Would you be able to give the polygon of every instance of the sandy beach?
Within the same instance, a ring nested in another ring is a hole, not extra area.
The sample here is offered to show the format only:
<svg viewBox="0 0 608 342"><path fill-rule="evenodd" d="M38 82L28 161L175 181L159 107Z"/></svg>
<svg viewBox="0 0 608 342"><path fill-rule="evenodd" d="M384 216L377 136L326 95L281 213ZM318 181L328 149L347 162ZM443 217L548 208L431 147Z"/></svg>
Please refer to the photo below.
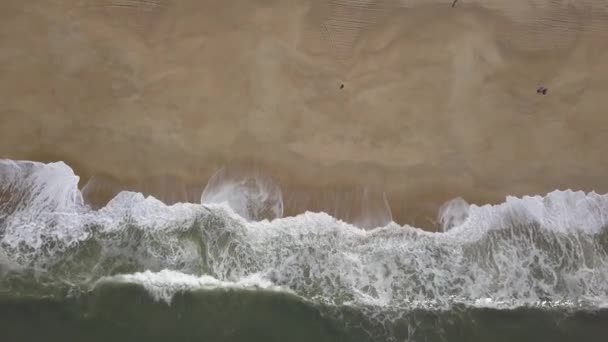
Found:
<svg viewBox="0 0 608 342"><path fill-rule="evenodd" d="M457 195L475 204L502 202L507 195L540 195L560 188L608 193L608 4L602 0L459 1L452 8L452 0L386 1L250 1L144 0L34 1L3 0L0 6L0 158L67 162L81 178L82 187L89 182L88 199L100 205L121 189L140 190L167 202L198 201L208 179L222 166L272 175L283 191L286 217L309 210L328 212L349 220L362 215L368 204L382 213L386 202L395 222L434 229L433 220L441 204ZM536 90L545 86L546 95Z"/></svg>

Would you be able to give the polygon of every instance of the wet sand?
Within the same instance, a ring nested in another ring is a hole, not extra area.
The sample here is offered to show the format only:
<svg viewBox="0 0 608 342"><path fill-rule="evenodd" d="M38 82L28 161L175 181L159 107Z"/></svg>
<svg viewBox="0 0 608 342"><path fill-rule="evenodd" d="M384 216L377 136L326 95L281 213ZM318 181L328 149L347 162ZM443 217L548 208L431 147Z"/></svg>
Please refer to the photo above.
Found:
<svg viewBox="0 0 608 342"><path fill-rule="evenodd" d="M349 207L342 216L354 217L365 187L381 200L384 191L395 221L430 228L440 204L458 195L477 204L501 202L506 195L542 194L560 188L608 193L608 112L608 5L601 0L459 1L453 9L450 1L357 1L112 1L35 1L4 0L0 4L0 158L66 162L81 176L82 186L96 174L94 197L100 203L118 189L127 188L151 193L168 202L197 199L208 178L221 166L260 169L277 179L284 193L286 216L307 210L337 211L336 202ZM541 85L548 89L546 96L536 91Z"/></svg>

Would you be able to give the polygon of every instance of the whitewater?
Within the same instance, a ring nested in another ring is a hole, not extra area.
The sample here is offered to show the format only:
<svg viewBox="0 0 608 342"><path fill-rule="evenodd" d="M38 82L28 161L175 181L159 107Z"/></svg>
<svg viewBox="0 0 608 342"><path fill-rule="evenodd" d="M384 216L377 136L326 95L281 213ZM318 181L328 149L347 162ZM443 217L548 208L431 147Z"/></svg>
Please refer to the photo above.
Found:
<svg viewBox="0 0 608 342"><path fill-rule="evenodd" d="M26 298L78 298L119 286L134 286L142 290L158 305L172 307L181 294L219 291L236 291L246 296L258 293L274 294L315 307L327 318L344 319L354 312L364 322L362 340L398 340L398 325L407 320L407 337L414 342L416 313L422 312L446 315L469 310L532 310L573 313L602 311L608 304L608 195L567 190L520 198L509 197L499 205L469 205L460 198L449 202L440 209L439 220L446 231L432 232L393 222L367 231L326 214L309 212L293 217L283 217L280 190L277 184L264 183L263 189L272 191L248 191L239 183L206 188L200 204L180 203L168 206L153 197L133 192L121 192L102 208L95 210L86 205L78 185L80 179L67 164L4 160L0 164L0 294Z"/></svg>

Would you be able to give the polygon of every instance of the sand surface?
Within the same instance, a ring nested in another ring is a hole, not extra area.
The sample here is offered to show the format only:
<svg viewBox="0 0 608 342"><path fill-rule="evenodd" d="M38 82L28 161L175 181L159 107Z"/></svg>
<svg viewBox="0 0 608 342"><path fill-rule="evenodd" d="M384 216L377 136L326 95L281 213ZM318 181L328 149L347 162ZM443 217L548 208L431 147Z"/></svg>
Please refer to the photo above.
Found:
<svg viewBox="0 0 608 342"><path fill-rule="evenodd" d="M262 170L276 179L283 191L286 216L308 210L323 210L350 219L387 202L395 222L431 227L439 205L458 195L475 204L502 202L506 195L543 194L555 189L608 191L608 3L604 0L459 0L453 9L451 0L370 1L154 0L4 0L0 2L0 158L68 162L81 177L83 187L93 175L88 191L98 202L123 188L148 192L168 202L198 199L207 180L221 167ZM545 96L535 91L540 85L549 89Z"/></svg>

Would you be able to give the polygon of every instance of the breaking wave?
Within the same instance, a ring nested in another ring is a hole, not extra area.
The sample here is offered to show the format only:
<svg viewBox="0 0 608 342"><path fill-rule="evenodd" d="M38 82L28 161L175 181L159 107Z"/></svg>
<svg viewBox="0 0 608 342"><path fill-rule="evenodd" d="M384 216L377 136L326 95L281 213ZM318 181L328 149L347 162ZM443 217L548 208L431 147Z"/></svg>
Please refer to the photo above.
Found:
<svg viewBox="0 0 608 342"><path fill-rule="evenodd" d="M5 160L0 163L0 292L52 296L79 296L111 282L141 285L153 298L170 303L175 295L185 292L223 288L286 293L331 311L347 308L384 324L416 310L446 311L459 307L506 309L522 308L588 310L603 308L608 302L608 195L557 190L544 196L509 197L500 205L469 205L461 199L453 200L442 207L438 216L445 231L436 233L394 223L371 230L363 230L325 214L308 212L299 216L282 218L281 190L275 184L258 182L245 191L246 181L237 186L217 182L203 197L203 204L181 203L169 206L152 197L144 197L141 193L121 192L102 208L95 211L85 204L78 186L79 179L65 163L46 164ZM262 199L265 204L251 207L250 198ZM265 213L266 218L259 220L249 214L256 211Z"/></svg>

